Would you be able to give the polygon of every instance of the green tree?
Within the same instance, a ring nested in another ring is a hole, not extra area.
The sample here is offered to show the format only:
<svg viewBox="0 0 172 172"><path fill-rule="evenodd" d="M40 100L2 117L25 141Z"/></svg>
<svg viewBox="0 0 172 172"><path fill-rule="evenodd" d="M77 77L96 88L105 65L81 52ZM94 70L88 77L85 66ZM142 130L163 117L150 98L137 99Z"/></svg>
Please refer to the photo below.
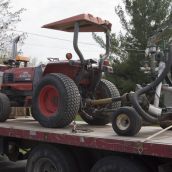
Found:
<svg viewBox="0 0 172 172"><path fill-rule="evenodd" d="M3 56L7 55L8 53L9 46L11 43L11 42L16 35L12 32L12 29L14 29L16 24L21 21L20 16L20 15L24 10L23 8L19 9L20 10L14 11L12 8L12 4L10 0L0 0L0 55Z"/></svg>
<svg viewBox="0 0 172 172"><path fill-rule="evenodd" d="M118 37L114 34L112 34L111 39L112 44L111 51L111 56L117 59L113 66L114 70L114 74L112 76L108 76L109 79L116 84L119 89L120 89L121 93L130 91L134 89L136 83L141 83L148 82L148 78L140 70L141 62L144 58L144 51L147 45L148 39L152 33L153 33L157 30L162 27L166 24L172 21L172 0L123 0L124 8L119 5L115 7L115 11L119 18L123 29L123 33L121 32ZM102 46L104 43L100 37L94 34L93 33L93 38ZM170 39L171 33L169 33L165 35L162 37L167 41Z"/></svg>
<svg viewBox="0 0 172 172"><path fill-rule="evenodd" d="M148 39L152 33L154 33L157 29L162 27L162 26L168 22L171 22L172 18L172 1L170 0L141 0L143 1L137 0L123 0L123 2L125 6L125 13L123 10L121 6L117 6L115 9L116 12L119 17L124 30L126 31L126 34L124 35L125 39L124 40L128 47L131 48L145 49L146 48ZM131 18L127 21L125 14L126 14Z"/></svg>

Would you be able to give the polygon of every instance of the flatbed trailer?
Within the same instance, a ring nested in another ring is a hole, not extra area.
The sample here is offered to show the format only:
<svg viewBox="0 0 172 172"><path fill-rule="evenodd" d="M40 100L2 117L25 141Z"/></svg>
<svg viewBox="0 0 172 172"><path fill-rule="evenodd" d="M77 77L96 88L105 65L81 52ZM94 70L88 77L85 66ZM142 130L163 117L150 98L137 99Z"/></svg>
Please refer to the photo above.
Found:
<svg viewBox="0 0 172 172"><path fill-rule="evenodd" d="M116 172L124 170L124 171L129 172L133 170L135 172L144 172L148 171L155 172L165 172L172 171L172 131L168 130L154 136L154 134L160 132L162 129L156 126L147 126L142 128L138 135L131 137L125 137L117 136L110 125L102 126L90 126L83 122L76 122L65 128L61 129L43 128L38 122L31 118L20 118L8 120L4 123L0 123L0 151L8 156L10 159L15 161L23 159L28 159L26 171L35 172L52 172L56 171L65 172ZM62 171L58 170L59 167Z"/></svg>

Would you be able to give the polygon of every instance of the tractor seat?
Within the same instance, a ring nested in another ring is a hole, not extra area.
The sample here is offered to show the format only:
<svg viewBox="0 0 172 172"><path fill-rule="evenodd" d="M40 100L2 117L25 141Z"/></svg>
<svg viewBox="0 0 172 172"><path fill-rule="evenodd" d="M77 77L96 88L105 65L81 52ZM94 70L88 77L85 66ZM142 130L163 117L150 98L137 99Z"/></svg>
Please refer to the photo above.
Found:
<svg viewBox="0 0 172 172"><path fill-rule="evenodd" d="M35 90L36 87L40 81L42 77L43 71L42 65L38 65L40 66L36 66L34 72L33 86L33 90Z"/></svg>

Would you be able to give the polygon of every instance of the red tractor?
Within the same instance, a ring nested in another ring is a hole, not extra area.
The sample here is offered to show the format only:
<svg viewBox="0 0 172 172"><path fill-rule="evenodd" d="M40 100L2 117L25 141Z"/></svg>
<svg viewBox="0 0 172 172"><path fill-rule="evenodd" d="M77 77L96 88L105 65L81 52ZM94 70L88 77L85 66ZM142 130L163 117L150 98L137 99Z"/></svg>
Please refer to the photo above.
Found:
<svg viewBox="0 0 172 172"><path fill-rule="evenodd" d="M67 60L61 61L53 61L49 63L42 69L42 66L34 67L12 67L9 69L4 71L2 86L0 97L0 121L3 122L8 118L10 112L10 108L15 106L26 107L31 107L32 111L32 116L42 125L46 127L59 128L67 126L74 120L76 115L79 114L88 124L95 125L104 125L110 122L111 116L111 112L98 111L102 106L106 106L103 108L114 109L120 107L120 102L115 102L107 106L103 105L94 106L89 104L87 100L92 100L113 97L119 97L119 93L116 87L109 81L102 79L102 72L106 72L111 71L112 68L108 65L107 60L109 53L109 47L110 45L109 36L112 24L107 21L89 14L82 14L42 26L45 28L65 31L70 32L74 32L73 46L80 60L72 60L72 56L69 52L66 55ZM106 52L99 61L99 63L91 59L85 59L78 46L78 36L79 32L104 32L106 35Z"/></svg>

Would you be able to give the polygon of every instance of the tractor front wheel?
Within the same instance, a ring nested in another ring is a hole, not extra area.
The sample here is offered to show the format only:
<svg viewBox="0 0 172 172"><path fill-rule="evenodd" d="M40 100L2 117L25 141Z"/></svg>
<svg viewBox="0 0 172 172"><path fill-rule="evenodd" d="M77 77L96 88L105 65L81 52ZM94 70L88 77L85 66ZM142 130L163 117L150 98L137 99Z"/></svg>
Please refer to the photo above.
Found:
<svg viewBox="0 0 172 172"><path fill-rule="evenodd" d="M43 126L51 128L62 128L70 124L74 119L79 109L80 103L80 95L77 87L73 80L66 76L58 73L59 74L48 74L41 80L34 93L33 98L32 110L33 110L32 114L35 119Z"/></svg>

